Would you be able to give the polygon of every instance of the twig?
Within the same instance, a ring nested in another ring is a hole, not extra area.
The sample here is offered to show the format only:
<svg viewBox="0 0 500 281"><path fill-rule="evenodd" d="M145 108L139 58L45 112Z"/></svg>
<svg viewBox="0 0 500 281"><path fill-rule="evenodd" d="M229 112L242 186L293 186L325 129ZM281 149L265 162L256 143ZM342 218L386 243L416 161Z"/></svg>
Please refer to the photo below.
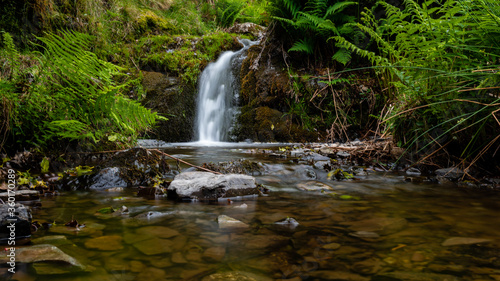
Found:
<svg viewBox="0 0 500 281"><path fill-rule="evenodd" d="M183 160L170 155L157 149L145 149L148 151L154 151L166 156L179 162L183 163L187 165L204 171L222 175L222 173L218 172L192 164ZM121 152L128 150L126 149L124 150L114 150L110 151L94 152L75 152L73 153L82 154L93 154L102 153Z"/></svg>
<svg viewBox="0 0 500 281"><path fill-rule="evenodd" d="M146 149L149 151L154 151L166 156L173 159L177 161L204 171L213 173L222 175L222 173L210 170L211 169L204 168L187 162L183 160L170 155L157 149Z"/></svg>

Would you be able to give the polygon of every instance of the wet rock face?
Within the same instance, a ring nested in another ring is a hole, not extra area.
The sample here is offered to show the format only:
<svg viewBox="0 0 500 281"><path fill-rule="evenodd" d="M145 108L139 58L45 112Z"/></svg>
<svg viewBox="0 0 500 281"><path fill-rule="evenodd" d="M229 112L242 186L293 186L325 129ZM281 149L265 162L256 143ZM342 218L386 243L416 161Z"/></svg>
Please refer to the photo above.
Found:
<svg viewBox="0 0 500 281"><path fill-rule="evenodd" d="M265 142L274 141L282 142L293 141L317 141L317 134L302 129L296 124L292 122L292 116L287 114L289 110L289 105L286 101L290 98L291 86L291 82L285 66L283 63L283 56L280 52L282 47L280 43L268 35L259 44L249 48L247 57L242 64L240 74L241 79L240 96L241 113L238 118L239 127L234 131L238 141L242 141L246 139Z"/></svg>
<svg viewBox="0 0 500 281"><path fill-rule="evenodd" d="M9 244L11 233L15 233L15 240L27 238L31 237L31 229L30 231L32 215L29 209L23 205L18 203L12 207L7 204L0 204L0 244L5 245ZM14 212L10 212L10 208L14 208Z"/></svg>
<svg viewBox="0 0 500 281"><path fill-rule="evenodd" d="M185 85L179 77L171 77L159 72L149 72L143 71L143 85L146 92L146 97L142 102L143 105L157 112L161 115L165 116L170 119L168 121L160 121L153 130L154 137L169 142L175 142L188 141L192 140L194 129L193 130L196 107L195 101L196 99L196 92L194 86ZM171 119L167 114L176 116Z"/></svg>
<svg viewBox="0 0 500 281"><path fill-rule="evenodd" d="M186 172L176 176L168 188L168 192L169 198L184 200L198 200L207 201L216 200L219 198L225 198L258 194L254 177L246 175L235 174L221 175L205 172Z"/></svg>

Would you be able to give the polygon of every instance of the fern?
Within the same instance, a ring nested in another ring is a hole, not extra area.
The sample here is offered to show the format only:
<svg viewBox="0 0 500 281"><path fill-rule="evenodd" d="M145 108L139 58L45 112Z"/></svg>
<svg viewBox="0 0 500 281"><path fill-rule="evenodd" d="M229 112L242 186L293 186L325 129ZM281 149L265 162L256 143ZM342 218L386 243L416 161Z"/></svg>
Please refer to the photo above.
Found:
<svg viewBox="0 0 500 281"><path fill-rule="evenodd" d="M332 57L332 59L341 63L344 65L346 65L351 59L351 51L345 48L340 48Z"/></svg>
<svg viewBox="0 0 500 281"><path fill-rule="evenodd" d="M15 132L20 141L42 146L65 139L74 140L90 140L95 143L108 138L119 133L121 140L130 143L134 141L139 132L147 130L158 120L166 120L137 103L125 97L121 94L129 89L136 82L123 73L123 69L100 59L93 53L89 51L90 43L93 38L85 34L67 31L62 31L59 35L50 33L43 37L38 38L44 51L36 80L29 90L29 95L24 96L20 101L22 105L18 107L17 118L13 121L20 129ZM118 77L121 82L117 83Z"/></svg>
<svg viewBox="0 0 500 281"><path fill-rule="evenodd" d="M312 54L314 50L314 45L311 39L309 38L305 38L294 43L292 47L288 50L290 51L303 52L307 54Z"/></svg>

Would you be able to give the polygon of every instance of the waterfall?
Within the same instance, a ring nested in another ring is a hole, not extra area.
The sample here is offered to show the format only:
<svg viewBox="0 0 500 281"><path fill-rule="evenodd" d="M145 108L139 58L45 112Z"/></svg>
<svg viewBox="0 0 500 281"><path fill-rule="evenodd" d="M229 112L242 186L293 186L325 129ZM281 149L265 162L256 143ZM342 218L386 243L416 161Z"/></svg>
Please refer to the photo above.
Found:
<svg viewBox="0 0 500 281"><path fill-rule="evenodd" d="M245 39L239 41L245 46L236 52L232 51L227 51L221 54L217 61L209 64L201 74L199 82L195 130L195 137L201 142L216 142L227 141L233 124L236 111L236 105L238 97L238 78L235 72L239 72L239 68L243 59L243 55L248 48L258 42Z"/></svg>

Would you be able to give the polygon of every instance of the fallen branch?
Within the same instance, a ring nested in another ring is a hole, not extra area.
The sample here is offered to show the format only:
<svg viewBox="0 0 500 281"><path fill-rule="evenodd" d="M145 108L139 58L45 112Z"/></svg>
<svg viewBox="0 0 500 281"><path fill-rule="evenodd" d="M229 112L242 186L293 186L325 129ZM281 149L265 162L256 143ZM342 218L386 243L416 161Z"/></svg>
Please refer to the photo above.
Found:
<svg viewBox="0 0 500 281"><path fill-rule="evenodd" d="M183 160L170 155L157 149L146 149L149 151L154 151L166 156L173 159L177 161L204 171L213 173L222 175L223 174L209 169L192 164Z"/></svg>

